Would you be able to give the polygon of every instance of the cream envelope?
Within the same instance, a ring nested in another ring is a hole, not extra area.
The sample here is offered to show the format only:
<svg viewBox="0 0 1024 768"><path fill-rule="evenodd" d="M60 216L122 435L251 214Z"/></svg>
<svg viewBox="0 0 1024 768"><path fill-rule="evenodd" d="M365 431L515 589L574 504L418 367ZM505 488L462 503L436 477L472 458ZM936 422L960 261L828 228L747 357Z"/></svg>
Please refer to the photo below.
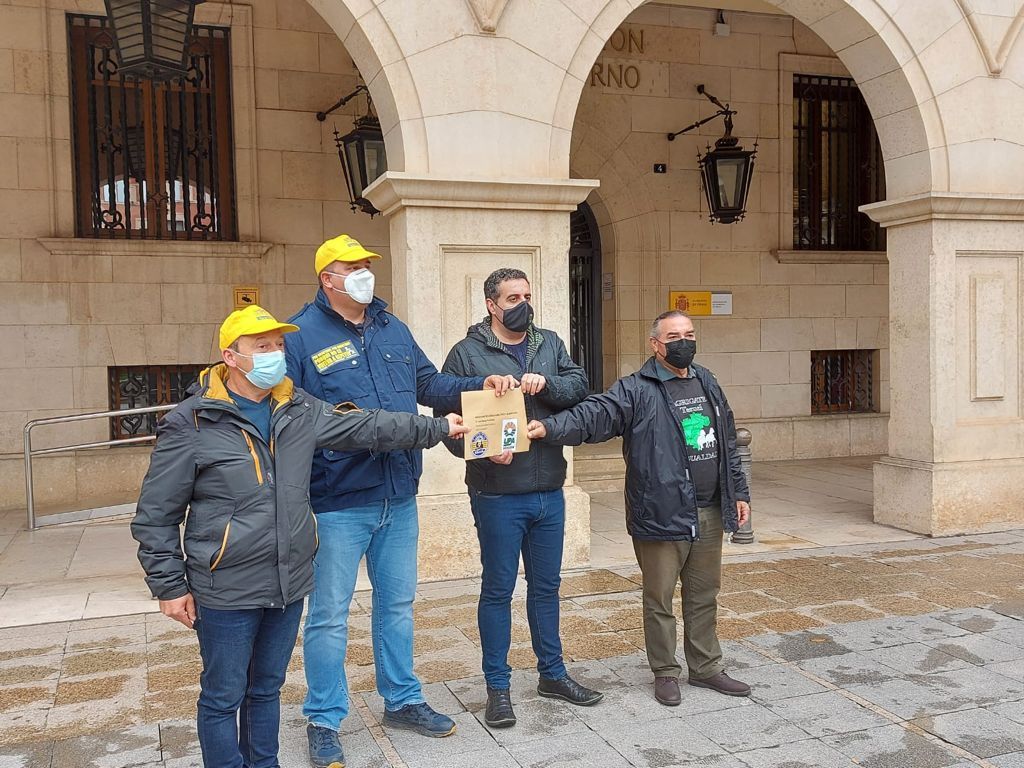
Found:
<svg viewBox="0 0 1024 768"><path fill-rule="evenodd" d="M527 421L524 396L521 389L516 388L497 398L492 390L462 392L462 410L464 422L469 431L465 438L465 459L469 460L497 455L507 450L518 452L528 451L530 447L526 431Z"/></svg>

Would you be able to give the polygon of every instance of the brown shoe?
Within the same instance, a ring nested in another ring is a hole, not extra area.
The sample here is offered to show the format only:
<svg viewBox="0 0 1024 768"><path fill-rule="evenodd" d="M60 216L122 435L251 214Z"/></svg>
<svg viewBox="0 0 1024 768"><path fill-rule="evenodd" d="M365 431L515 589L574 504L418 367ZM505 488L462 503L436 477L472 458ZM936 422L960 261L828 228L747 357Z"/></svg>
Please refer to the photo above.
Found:
<svg viewBox="0 0 1024 768"><path fill-rule="evenodd" d="M655 678L655 698L661 704L667 706L677 706L681 703L681 698L678 679L674 677L664 677L660 676Z"/></svg>
<svg viewBox="0 0 1024 768"><path fill-rule="evenodd" d="M714 690L724 695L744 697L749 696L751 692L750 686L742 682L732 679L725 672L721 672L708 678L698 680L691 677L688 681L691 686L707 688Z"/></svg>

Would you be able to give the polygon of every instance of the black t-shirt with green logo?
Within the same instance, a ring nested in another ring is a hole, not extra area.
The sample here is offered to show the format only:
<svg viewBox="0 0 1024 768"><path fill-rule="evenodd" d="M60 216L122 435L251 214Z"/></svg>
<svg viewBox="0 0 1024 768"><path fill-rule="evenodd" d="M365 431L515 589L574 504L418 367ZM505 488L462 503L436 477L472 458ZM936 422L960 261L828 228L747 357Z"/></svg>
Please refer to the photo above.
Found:
<svg viewBox="0 0 1024 768"><path fill-rule="evenodd" d="M699 380L692 376L688 378L673 378L665 382L666 389L684 439L691 477L694 482L698 506L709 506L719 502L719 454L717 425L714 410Z"/></svg>

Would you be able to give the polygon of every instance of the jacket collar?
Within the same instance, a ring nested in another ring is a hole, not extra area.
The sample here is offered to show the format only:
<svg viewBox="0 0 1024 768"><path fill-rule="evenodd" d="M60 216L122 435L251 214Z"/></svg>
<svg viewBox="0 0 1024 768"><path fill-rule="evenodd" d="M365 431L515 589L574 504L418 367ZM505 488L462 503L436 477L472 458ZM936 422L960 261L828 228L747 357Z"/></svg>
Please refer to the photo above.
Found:
<svg viewBox="0 0 1024 768"><path fill-rule="evenodd" d="M641 376L661 382L667 380L671 380L671 376L666 378L665 374L670 373L657 360L654 356L651 356L638 372ZM707 382L707 370L695 363L691 363L689 370L690 375L699 379L705 386Z"/></svg>
<svg viewBox="0 0 1024 768"><path fill-rule="evenodd" d="M314 302L314 305L322 312L331 317L347 322L330 304L328 299L322 287L318 289ZM375 296L367 307L365 316L369 319L375 319L387 308L388 303Z"/></svg>
<svg viewBox="0 0 1024 768"><path fill-rule="evenodd" d="M228 372L228 368L225 363L220 363L203 370L199 376L197 393L202 401L202 406L217 407L227 406L233 409L236 407L228 391L226 384ZM294 383L286 376L280 383L271 389L270 396L272 400L274 411L292 400L295 394Z"/></svg>
<svg viewBox="0 0 1024 768"><path fill-rule="evenodd" d="M482 337L487 346L511 354L509 347L496 336L491 325L492 317L489 315L479 323L469 328L467 336L478 334ZM531 360L543 340L543 336L532 322L526 333L527 347L527 361Z"/></svg>

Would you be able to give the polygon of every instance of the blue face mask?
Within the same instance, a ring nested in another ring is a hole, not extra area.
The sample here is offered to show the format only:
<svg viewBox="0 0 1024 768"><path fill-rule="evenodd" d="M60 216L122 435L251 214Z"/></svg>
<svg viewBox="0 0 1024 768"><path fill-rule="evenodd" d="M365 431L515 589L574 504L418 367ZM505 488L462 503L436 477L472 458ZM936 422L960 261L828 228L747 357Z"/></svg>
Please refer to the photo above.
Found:
<svg viewBox="0 0 1024 768"><path fill-rule="evenodd" d="M284 352L279 350L270 352L248 355L238 352L234 354L253 359L253 369L245 373L247 380L259 389L271 389L284 379L286 372L286 361Z"/></svg>

